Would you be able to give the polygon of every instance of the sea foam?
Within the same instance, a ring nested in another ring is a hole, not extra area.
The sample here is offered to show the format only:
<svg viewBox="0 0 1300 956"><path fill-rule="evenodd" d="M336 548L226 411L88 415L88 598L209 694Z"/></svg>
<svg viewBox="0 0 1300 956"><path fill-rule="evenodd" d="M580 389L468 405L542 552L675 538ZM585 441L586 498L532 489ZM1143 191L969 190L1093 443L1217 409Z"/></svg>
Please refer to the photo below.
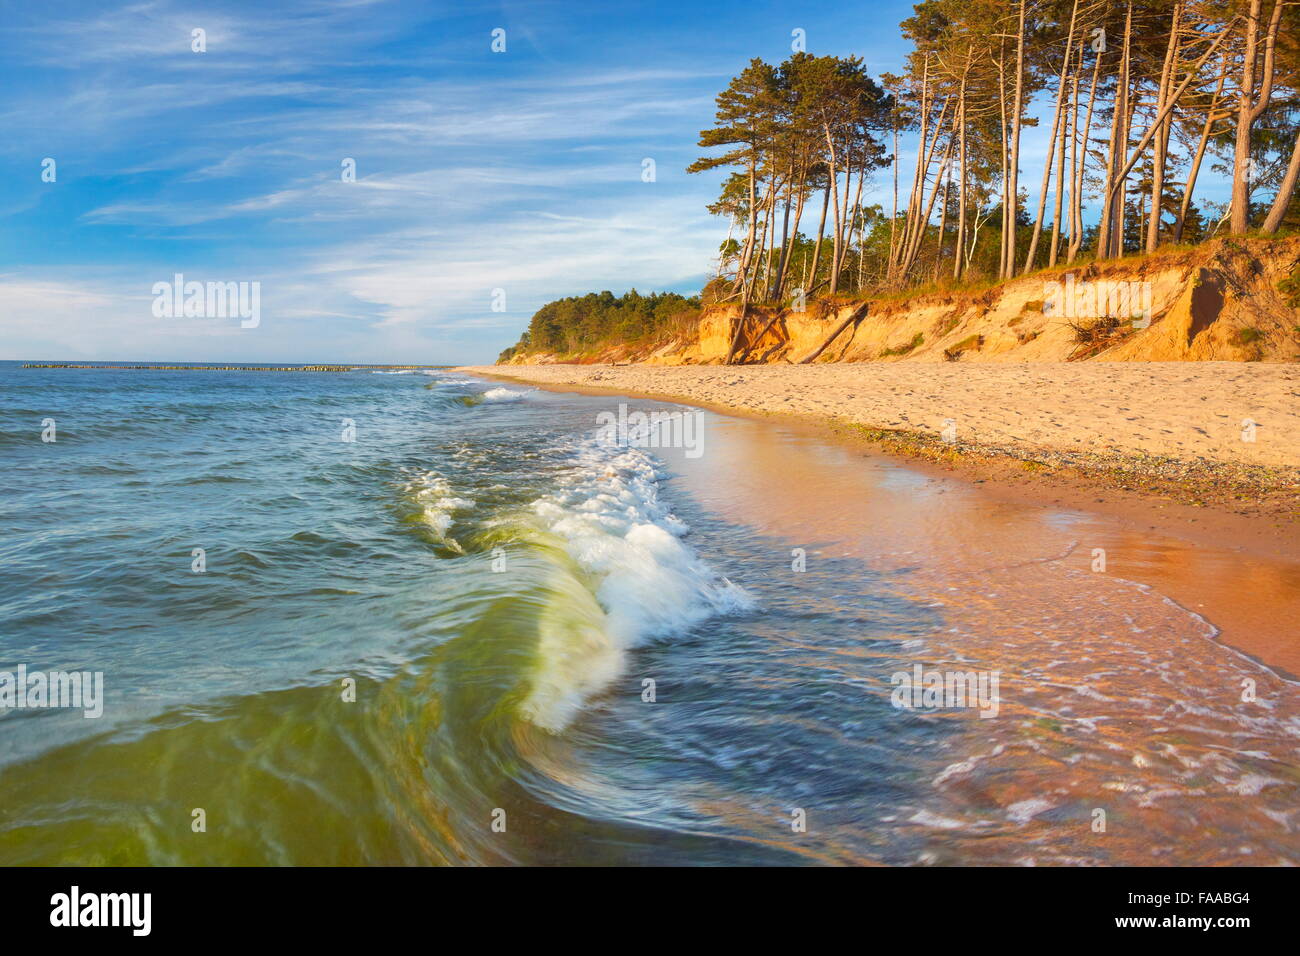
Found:
<svg viewBox="0 0 1300 956"><path fill-rule="evenodd" d="M591 695L604 689L625 670L627 650L649 641L673 638L714 616L749 611L757 603L746 590L718 574L682 539L688 529L658 497L658 470L651 456L640 450L614 449L591 440L577 450L580 466L556 491L535 501L532 508L544 531L557 538L582 575L597 605L581 613L581 626L543 628L533 689L523 709L533 722L553 732L564 728Z"/></svg>

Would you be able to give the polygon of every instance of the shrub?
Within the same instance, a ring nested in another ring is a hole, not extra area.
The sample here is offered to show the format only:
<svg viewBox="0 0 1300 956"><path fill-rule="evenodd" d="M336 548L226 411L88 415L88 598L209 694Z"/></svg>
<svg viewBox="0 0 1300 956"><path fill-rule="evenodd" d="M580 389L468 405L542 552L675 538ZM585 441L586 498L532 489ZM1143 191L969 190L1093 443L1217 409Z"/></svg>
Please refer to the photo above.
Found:
<svg viewBox="0 0 1300 956"><path fill-rule="evenodd" d="M984 336L976 334L967 337L944 351L945 360L954 361L958 360L963 352L980 349L984 343Z"/></svg>
<svg viewBox="0 0 1300 956"><path fill-rule="evenodd" d="M902 345L882 351L879 357L888 357L905 355L917 348L923 343L924 339L923 333L918 332L910 341Z"/></svg>

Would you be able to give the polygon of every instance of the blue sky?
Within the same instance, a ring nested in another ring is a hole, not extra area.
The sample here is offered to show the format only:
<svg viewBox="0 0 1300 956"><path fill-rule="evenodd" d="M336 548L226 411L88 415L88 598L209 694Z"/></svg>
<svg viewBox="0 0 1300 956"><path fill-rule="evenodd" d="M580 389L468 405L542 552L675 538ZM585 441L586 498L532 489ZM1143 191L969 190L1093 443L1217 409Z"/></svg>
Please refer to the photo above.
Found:
<svg viewBox="0 0 1300 956"><path fill-rule="evenodd" d="M873 72L899 68L903 51L896 24L911 11L908 3L576 3L424 4L393 2L185 4L161 1L128 4L4 3L0 52L0 172L7 187L0 196L0 358L242 361L473 362L494 359L546 300L596 289L698 291L727 226L706 214L720 177L685 175L699 131L712 121L714 95L753 55L777 62L789 54L792 29L805 29L810 52L864 55ZM189 280L261 282L261 325L242 329L237 318L154 318L152 287L177 273ZM207 53L191 51L193 29L206 31ZM506 30L506 53L490 50L495 28ZM343 159L356 160L356 182L341 181ZM505 289L506 312L491 311L493 289ZM644 158L655 159L656 182L641 181ZM42 182L42 160L55 159L57 179Z"/></svg>
<svg viewBox="0 0 1300 956"><path fill-rule="evenodd" d="M809 53L863 56L872 74L900 70L905 51L897 25L912 12L910 2L599 2L413 3L378 0L266 3L32 3L0 0L0 178L0 359L108 359L295 362L461 363L489 361L516 339L534 311L551 298L605 289L698 291L727 228L704 209L716 196L722 173L687 176L699 131L712 123L715 94L755 55L776 64L789 55L792 30L804 30ZM192 282L260 282L261 325L241 329L238 318L155 318L152 288L179 272ZM1022 181L1034 205L1045 146L1042 129L1029 129L1022 147ZM1221 199L1226 184L1207 170L1197 199ZM865 201L887 204L888 172L880 172ZM913 151L906 139L900 152L904 194ZM191 50L194 29L206 31L206 53ZM491 51L494 29L505 29L506 52ZM342 181L343 159L356 161L356 182ZM56 162L56 181L41 181L46 157ZM655 160L656 181L641 180L645 158ZM505 290L505 312L492 310L496 289Z"/></svg>

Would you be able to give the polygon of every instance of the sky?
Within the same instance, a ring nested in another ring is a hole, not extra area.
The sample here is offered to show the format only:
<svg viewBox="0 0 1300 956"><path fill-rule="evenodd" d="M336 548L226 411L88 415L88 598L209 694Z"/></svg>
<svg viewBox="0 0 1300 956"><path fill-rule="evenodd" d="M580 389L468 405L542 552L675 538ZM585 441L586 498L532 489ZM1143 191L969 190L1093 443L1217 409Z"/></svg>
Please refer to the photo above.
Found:
<svg viewBox="0 0 1300 956"><path fill-rule="evenodd" d="M517 338L535 310L553 298L606 289L696 293L706 279L727 224L707 214L723 174L687 175L700 130L712 123L715 94L755 55L776 63L790 54L793 29L803 30L811 53L864 56L872 73L899 69L905 52L896 25L911 12L909 3L641 2L406 3L402 2L172 3L25 3L3 0L0 68L0 359L252 362L462 363L490 361ZM185 282L259 282L259 322L251 328L237 316L155 316L155 285L178 274ZM493 30L504 30L505 52L493 52ZM205 52L194 51L194 30L204 30ZM347 159L355 161L355 181L344 181Z"/></svg>
<svg viewBox="0 0 1300 956"><path fill-rule="evenodd" d="M725 172L686 175L701 130L713 124L714 96L755 56L776 64L788 57L796 29L813 55L861 56L872 75L901 71L907 50L897 27L913 10L906 0L860 3L776 0L448 3L353 0L189 4L165 0L125 3L0 2L0 359L456 364L490 362L519 336L538 307L556 298L600 290L696 293L709 277L728 224L707 214ZM157 316L156 286L183 282L258 284L257 323L234 316ZM1049 120L1022 143L1022 182L1035 206ZM889 206L890 176L884 169L863 199ZM906 137L899 152L905 194L915 149ZM1197 196L1218 200L1228 186L1206 175ZM1029 112L1050 116L1046 102Z"/></svg>

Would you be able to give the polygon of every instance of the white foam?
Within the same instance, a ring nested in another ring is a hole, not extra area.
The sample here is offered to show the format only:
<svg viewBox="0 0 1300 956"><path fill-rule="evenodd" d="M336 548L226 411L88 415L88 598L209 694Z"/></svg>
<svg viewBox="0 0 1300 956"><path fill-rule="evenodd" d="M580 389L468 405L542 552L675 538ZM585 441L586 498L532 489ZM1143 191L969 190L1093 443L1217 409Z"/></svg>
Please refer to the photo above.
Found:
<svg viewBox="0 0 1300 956"><path fill-rule="evenodd" d="M1236 783L1225 786L1228 791L1244 796L1255 796L1261 793L1263 789L1269 786L1280 786L1284 783L1278 779L1257 774L1247 773Z"/></svg>
<svg viewBox="0 0 1300 956"><path fill-rule="evenodd" d="M1011 805L1006 808L1006 816L1015 823L1024 824L1034 817L1053 808L1054 804L1040 798L1030 798Z"/></svg>
<svg viewBox="0 0 1300 956"><path fill-rule="evenodd" d="M478 385L480 382L465 377L453 376L439 370L431 369L422 369L418 373L437 379L437 384L467 386Z"/></svg>
<svg viewBox="0 0 1300 956"><path fill-rule="evenodd" d="M485 403L493 403L514 402L522 400L525 396L524 392L509 389L501 387L497 387L489 390L482 394L482 398Z"/></svg>
<svg viewBox="0 0 1300 956"><path fill-rule="evenodd" d="M545 728L557 732L569 722L587 697L609 685L623 669L627 649L647 641L674 638L713 616L746 611L756 606L751 594L718 574L681 538L689 530L658 498L658 471L652 457L638 449L611 449L592 440L577 450L581 466L557 491L534 502L533 509L544 530L558 537L577 566L589 577L603 620L572 633L544 634L533 692L524 708L531 720ZM583 646L576 654L575 640Z"/></svg>
<svg viewBox="0 0 1300 956"><path fill-rule="evenodd" d="M909 818L908 822L931 828L950 830L962 828L966 826L964 822L930 812L924 809L920 809Z"/></svg>
<svg viewBox="0 0 1300 956"><path fill-rule="evenodd" d="M406 484L406 490L422 509L424 522L437 538L459 551L461 546L450 536L449 531L455 520L455 512L471 510L476 506L474 501L454 496L446 479L430 472L415 476Z"/></svg>

